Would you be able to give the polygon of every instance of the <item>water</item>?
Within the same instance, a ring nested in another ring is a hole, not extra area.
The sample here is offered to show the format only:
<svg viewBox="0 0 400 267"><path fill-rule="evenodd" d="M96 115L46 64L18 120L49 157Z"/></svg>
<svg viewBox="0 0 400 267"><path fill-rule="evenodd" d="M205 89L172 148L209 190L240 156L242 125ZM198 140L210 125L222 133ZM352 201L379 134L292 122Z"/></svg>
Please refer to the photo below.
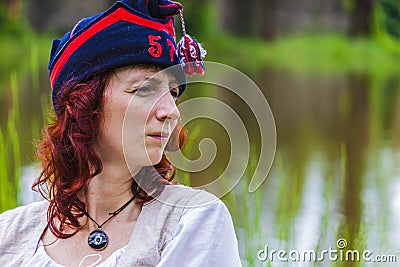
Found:
<svg viewBox="0 0 400 267"><path fill-rule="evenodd" d="M295 75L269 70L261 76L260 83L270 102L276 121L278 136L278 154L281 158L283 167L280 175L276 163L262 189L263 201L262 220L262 233L259 239L252 243L254 252L266 245L272 249L301 250L312 249L319 251L331 247L337 250L336 241L340 238L346 238L348 249L371 250L376 254L399 255L399 234L398 227L400 203L396 191L400 182L399 175L399 149L398 140L400 120L398 116L400 80L398 76L385 78L352 74L336 76ZM341 262L339 266L375 266L361 261L361 263ZM329 261L316 265L321 266L331 265ZM279 266L279 261L275 261L272 266Z"/></svg>
<svg viewBox="0 0 400 267"><path fill-rule="evenodd" d="M270 69L265 69L251 76L261 88L269 102L276 121L277 137L277 155L272 169L267 179L258 191L259 195L246 193L246 185L240 184L224 199L231 211L238 235L241 254L244 266L269 266L257 259L257 252L267 245L271 249L301 250L312 249L319 251L330 247L337 249L336 241L340 238L347 239L347 248L363 250L368 249L377 254L399 255L400 240L398 226L400 222L400 198L397 193L400 189L400 128L400 76L364 75L354 73L335 75L297 74ZM33 150L32 139L38 140L39 130L44 120L43 113L49 94L46 72L40 74L41 92L31 88L31 79L29 75L18 75L20 121L17 125L19 140L21 147L21 161L24 166L33 162ZM215 177L227 164L226 135L221 127L208 121L201 121L200 133L194 138L198 141L205 137L211 137L222 142L213 166L202 172L192 176L192 184L201 184L205 177ZM258 133L255 120L241 101L230 100L230 95L221 92L218 99L225 99L246 121L251 140L255 148L253 152L257 155ZM0 125L4 130L13 103L10 83L6 81L5 92L1 94ZM374 266L373 263L338 262L336 266ZM270 266L287 266L291 264L274 261ZM336 263L326 261L315 266L330 266ZM198 156L198 150L193 148L192 157ZM202 93L188 92L189 95L195 96ZM301 266L310 266L306 263Z"/></svg>

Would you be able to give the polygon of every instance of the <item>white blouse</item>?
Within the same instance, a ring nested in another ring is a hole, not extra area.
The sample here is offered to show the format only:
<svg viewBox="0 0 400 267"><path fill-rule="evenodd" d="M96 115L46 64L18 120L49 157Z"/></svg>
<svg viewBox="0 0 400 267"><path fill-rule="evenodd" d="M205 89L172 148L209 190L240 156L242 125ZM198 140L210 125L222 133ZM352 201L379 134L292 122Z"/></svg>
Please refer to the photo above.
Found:
<svg viewBox="0 0 400 267"><path fill-rule="evenodd" d="M226 207L222 202L219 201L212 204L192 209L184 209L173 238L170 243L166 246L162 252L160 261L157 267L183 266L228 266L230 267L241 266L238 250L238 245L231 217ZM124 252L125 247L117 250L103 262L99 264L102 260L101 255L96 253L85 256L81 261L80 266L89 266L110 267L117 266L119 259ZM56 263L49 257L44 249L42 242L40 241L36 252L27 265L30 267L62 267L62 265ZM91 263L96 256L96 262L90 265L85 265L85 261L90 258Z"/></svg>

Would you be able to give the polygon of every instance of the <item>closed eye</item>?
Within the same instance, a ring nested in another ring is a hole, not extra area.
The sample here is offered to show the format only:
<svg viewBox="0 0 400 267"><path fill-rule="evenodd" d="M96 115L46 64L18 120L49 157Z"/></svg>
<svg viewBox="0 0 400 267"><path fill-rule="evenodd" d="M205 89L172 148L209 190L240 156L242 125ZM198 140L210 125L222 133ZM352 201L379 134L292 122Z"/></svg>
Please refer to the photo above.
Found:
<svg viewBox="0 0 400 267"><path fill-rule="evenodd" d="M137 91L141 93L149 93L153 90L152 89L149 85L145 85L141 87L140 87L135 91Z"/></svg>
<svg viewBox="0 0 400 267"><path fill-rule="evenodd" d="M138 94L144 96L145 96L149 95L153 93L153 90L151 86L149 85L145 85L141 86L136 86L130 89L126 89L125 92L134 94Z"/></svg>

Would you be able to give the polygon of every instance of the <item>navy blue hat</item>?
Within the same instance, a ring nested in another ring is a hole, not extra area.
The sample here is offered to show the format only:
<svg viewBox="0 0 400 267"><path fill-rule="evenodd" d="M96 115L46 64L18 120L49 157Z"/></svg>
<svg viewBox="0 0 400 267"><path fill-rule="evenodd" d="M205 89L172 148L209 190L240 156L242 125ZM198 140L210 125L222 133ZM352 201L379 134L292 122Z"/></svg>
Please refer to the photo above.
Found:
<svg viewBox="0 0 400 267"><path fill-rule="evenodd" d="M183 9L180 3L164 0L119 0L107 10L94 16L82 19L70 32L66 33L62 39L53 39L49 65L51 86L53 90L53 105L56 105L56 98L63 85L72 78L78 81L82 80L97 72L114 69L120 67L138 64L151 64L163 67L169 67L180 63L177 54L173 16L179 13ZM185 76L181 70L175 73L179 82L185 81Z"/></svg>

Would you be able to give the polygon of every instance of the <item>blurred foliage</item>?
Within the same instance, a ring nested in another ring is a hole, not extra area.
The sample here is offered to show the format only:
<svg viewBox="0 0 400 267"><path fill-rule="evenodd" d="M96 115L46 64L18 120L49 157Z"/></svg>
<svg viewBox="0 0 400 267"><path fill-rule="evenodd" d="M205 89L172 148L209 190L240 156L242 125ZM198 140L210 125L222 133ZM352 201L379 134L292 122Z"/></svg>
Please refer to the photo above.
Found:
<svg viewBox="0 0 400 267"><path fill-rule="evenodd" d="M216 25L218 25L217 18L217 14L218 10L217 6L216 1L209 0L197 1L183 0L179 1L185 6L183 11L186 29L188 34L198 39L204 38L213 34L215 35ZM180 36L182 33L178 26L176 30L178 36ZM181 26L180 25L180 20L179 16L176 17L177 25Z"/></svg>
<svg viewBox="0 0 400 267"><path fill-rule="evenodd" d="M19 73L26 73L30 71L31 65L31 60L29 56L34 48L38 50L38 60L40 61L40 65L43 71L45 71L50 49L51 41L51 37L44 35L37 35L31 30L26 30L22 33L12 32L0 32L0 51L2 51L2 55L0 58L0 85L4 85L8 81L11 73L16 71ZM0 96L4 90L0 90ZM5 89L4 86L1 88Z"/></svg>
<svg viewBox="0 0 400 267"><path fill-rule="evenodd" d="M342 4L344 8L347 12L352 12L355 8L355 2L352 0L342 0Z"/></svg>
<svg viewBox="0 0 400 267"><path fill-rule="evenodd" d="M0 30L3 34L5 33L14 35L19 35L24 34L24 32L28 30L29 26L23 8L23 0L10 0L4 1L0 1Z"/></svg>
<svg viewBox="0 0 400 267"><path fill-rule="evenodd" d="M280 8L281 11L290 6L292 1L253 0L245 2L234 0L230 1L224 0L213 1L209 0L198 1L180 0L184 7L184 13L187 31L196 38L203 39L215 35L222 31L227 31L229 27L235 28L231 33L238 36L256 38L271 37L279 37L281 21L276 21L274 13ZM353 36L369 36L373 33L372 30L374 23L374 13L376 13L376 9L381 9L383 15L381 25L389 34L396 37L400 36L400 0L341 0L340 5L331 11L336 12L347 12L349 19L349 33ZM34 0L0 0L0 31L10 33L24 33L29 27L27 11L28 4ZM50 1L40 1L43 10L47 10L49 5L55 5ZM176 18L177 25L181 24L178 15ZM179 37L182 31L177 27L177 33ZM52 18L42 18L50 22ZM309 16L314 16L311 9ZM230 23L228 28L227 25L221 26L225 23ZM110 4L115 1L109 0ZM303 12L306 10L301 10L298 12Z"/></svg>
<svg viewBox="0 0 400 267"><path fill-rule="evenodd" d="M12 110L8 113L7 123L6 127L0 129L0 161L1 165L0 172L0 212L17 206L17 201L19 189L19 179L21 175L21 165L20 142L17 126L20 119L19 107L18 86L17 77L16 73L12 73L10 78L13 106Z"/></svg>
<svg viewBox="0 0 400 267"><path fill-rule="evenodd" d="M356 38L350 39L346 36L333 34L307 35L301 34L281 37L269 42L258 39L250 39L238 38L233 36L220 34L218 39L208 39L206 43L206 48L210 47L207 60L223 62L231 65L243 71L251 73L255 73L268 67L299 73L332 74L346 73L350 72L359 73L397 73L400 66L400 41L382 33L379 38Z"/></svg>
<svg viewBox="0 0 400 267"><path fill-rule="evenodd" d="M380 5L382 9L384 14L383 18L382 25L389 34L399 39L400 35L400 1L396 0L380 0Z"/></svg>

